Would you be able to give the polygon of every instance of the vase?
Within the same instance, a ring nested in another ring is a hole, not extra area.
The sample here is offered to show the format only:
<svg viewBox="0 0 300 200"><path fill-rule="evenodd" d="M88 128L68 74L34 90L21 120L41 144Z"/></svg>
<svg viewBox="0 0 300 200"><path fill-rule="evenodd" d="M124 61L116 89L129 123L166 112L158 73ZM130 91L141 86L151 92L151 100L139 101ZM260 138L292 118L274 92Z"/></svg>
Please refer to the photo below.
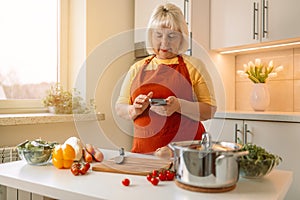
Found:
<svg viewBox="0 0 300 200"><path fill-rule="evenodd" d="M55 106L48 106L48 109L49 113L55 114L56 113L56 109Z"/></svg>
<svg viewBox="0 0 300 200"><path fill-rule="evenodd" d="M269 92L268 85L264 83L257 83L255 84L254 84L250 98L250 103L252 108L256 111L265 111L269 105L270 103L270 96Z"/></svg>

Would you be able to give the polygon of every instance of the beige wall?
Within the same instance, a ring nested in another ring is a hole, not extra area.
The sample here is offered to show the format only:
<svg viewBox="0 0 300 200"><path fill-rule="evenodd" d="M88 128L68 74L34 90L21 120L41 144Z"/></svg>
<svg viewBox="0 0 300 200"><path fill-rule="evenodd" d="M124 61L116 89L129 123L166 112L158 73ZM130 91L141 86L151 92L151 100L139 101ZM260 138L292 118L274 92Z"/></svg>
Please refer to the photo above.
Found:
<svg viewBox="0 0 300 200"><path fill-rule="evenodd" d="M277 74L279 75L275 78L268 79L267 83L269 87L271 101L267 111L288 112L300 112L300 93L299 95L300 87L300 48L291 48L293 49L278 50L256 53L241 55L236 56L236 70L243 70L243 64L245 64L252 60L253 62L257 58L261 58L263 62L267 63L271 60L273 60L275 66L283 65L285 69ZM236 104L236 110L252 111L249 101L253 83L247 78L242 78L235 74L236 82L236 94L235 98Z"/></svg>
<svg viewBox="0 0 300 200"><path fill-rule="evenodd" d="M0 147L7 146L14 146L26 140L33 140L39 138L49 141L56 141L61 143L65 141L68 137L74 136L78 136L76 132L76 129L74 123L70 122L68 123L63 123L43 124L29 125L7 126L0 126L0 132L1 138L0 143Z"/></svg>
<svg viewBox="0 0 300 200"><path fill-rule="evenodd" d="M115 116L114 107L115 98L114 97L118 95L119 91L118 89L123 77L127 71L129 67L134 62L133 45L134 44L132 31L134 26L134 0L116 0L112 1L96 0L89 0L87 3L87 55L92 55L87 57L88 65L87 72L88 78L98 73L100 74L96 79L95 87L88 86L88 95L93 96L96 100L97 111L105 114L106 120L100 122L100 126L104 135L115 145L130 150L132 141L132 136L131 121L123 121ZM115 42L115 41L124 36L124 39L119 42ZM113 44L106 47L107 42ZM105 62L108 62L108 65L101 65ZM94 54L97 54L94 59L92 58ZM121 49L125 49L128 48L128 50L121 51Z"/></svg>
<svg viewBox="0 0 300 200"><path fill-rule="evenodd" d="M206 50L212 61L214 65L206 67L210 67L215 68L215 70L209 69L210 74L214 85L218 107L218 111L233 110L235 109L235 101L232 99L235 95L235 80L233 79L231 74L235 74L234 70L235 57L232 55L221 55L215 52L209 50L210 44L210 27L209 20L210 16L209 9L210 4L209 0L198 0L196 1L192 1L191 19L191 23L192 37L194 42L193 51L193 56L196 56L197 58L201 58L203 53L197 51L195 45L201 46Z"/></svg>

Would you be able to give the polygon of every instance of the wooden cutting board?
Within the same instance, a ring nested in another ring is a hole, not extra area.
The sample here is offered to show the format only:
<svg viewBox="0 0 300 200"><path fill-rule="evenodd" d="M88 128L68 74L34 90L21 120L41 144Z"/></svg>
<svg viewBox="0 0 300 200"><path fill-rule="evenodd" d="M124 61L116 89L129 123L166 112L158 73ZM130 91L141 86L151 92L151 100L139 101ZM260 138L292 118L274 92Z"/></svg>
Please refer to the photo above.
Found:
<svg viewBox="0 0 300 200"><path fill-rule="evenodd" d="M97 163L92 166L92 170L95 171L107 172L116 173L126 174L139 175L146 175L153 171L153 170L157 170L162 168L169 169L172 165L172 161L159 159L144 158L132 157L126 156L124 162L121 164L117 164L114 162L114 158L113 158L109 160L105 160L100 163Z"/></svg>

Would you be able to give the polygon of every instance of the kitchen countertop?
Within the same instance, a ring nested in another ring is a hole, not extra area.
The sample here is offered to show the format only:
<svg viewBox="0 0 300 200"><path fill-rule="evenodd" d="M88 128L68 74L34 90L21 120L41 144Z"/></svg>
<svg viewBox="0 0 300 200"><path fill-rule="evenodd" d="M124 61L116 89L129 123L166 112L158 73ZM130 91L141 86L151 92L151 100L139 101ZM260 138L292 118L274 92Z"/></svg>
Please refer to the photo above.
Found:
<svg viewBox="0 0 300 200"><path fill-rule="evenodd" d="M267 112L269 111L264 112L244 111L219 111L215 113L215 118L237 119L246 120L252 120L267 121L282 122L286 122L299 123L300 121L300 113L298 112Z"/></svg>
<svg viewBox="0 0 300 200"><path fill-rule="evenodd" d="M236 188L231 191L223 193L205 193L193 192L177 187L174 181L170 181L160 182L158 186L154 186L149 183L144 176L140 176L90 171L86 175L80 176L75 176L68 170L59 170L50 164L46 166L35 166L29 165L24 161L17 161L8 163L0 164L0 184L42 195L58 199L68 200L81 199L145 199L173 199L183 199L187 200L200 199L227 200L242 199L244 200L251 199L283 199L287 192L292 182L292 171L274 170L268 175L262 179L245 179L241 178L238 182ZM102 150L106 159L116 156L119 152L110 150ZM121 181L126 177L130 179L131 183L128 187L122 186ZM129 153L133 156L142 156L139 154L135 154Z"/></svg>
<svg viewBox="0 0 300 200"><path fill-rule="evenodd" d="M101 113L93 114L61 114L41 113L28 113L24 114L0 114L0 126L22 125L26 124L27 125L32 124L36 124L57 123L66 122L81 121L87 121L96 120L100 121L105 119L105 115Z"/></svg>

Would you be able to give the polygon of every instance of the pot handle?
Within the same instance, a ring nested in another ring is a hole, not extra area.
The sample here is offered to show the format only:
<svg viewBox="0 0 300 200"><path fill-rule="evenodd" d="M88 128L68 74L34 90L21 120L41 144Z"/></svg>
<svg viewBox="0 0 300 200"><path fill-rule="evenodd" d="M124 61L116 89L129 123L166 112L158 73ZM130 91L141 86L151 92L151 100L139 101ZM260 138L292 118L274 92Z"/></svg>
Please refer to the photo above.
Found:
<svg viewBox="0 0 300 200"><path fill-rule="evenodd" d="M223 154L219 156L216 158L216 162L214 162L218 165L220 165L223 159L230 157L239 158L237 157L248 155L249 153L249 151L242 151L240 152L236 152L228 154Z"/></svg>
<svg viewBox="0 0 300 200"><path fill-rule="evenodd" d="M167 145L174 153L175 149L172 143L170 143Z"/></svg>

